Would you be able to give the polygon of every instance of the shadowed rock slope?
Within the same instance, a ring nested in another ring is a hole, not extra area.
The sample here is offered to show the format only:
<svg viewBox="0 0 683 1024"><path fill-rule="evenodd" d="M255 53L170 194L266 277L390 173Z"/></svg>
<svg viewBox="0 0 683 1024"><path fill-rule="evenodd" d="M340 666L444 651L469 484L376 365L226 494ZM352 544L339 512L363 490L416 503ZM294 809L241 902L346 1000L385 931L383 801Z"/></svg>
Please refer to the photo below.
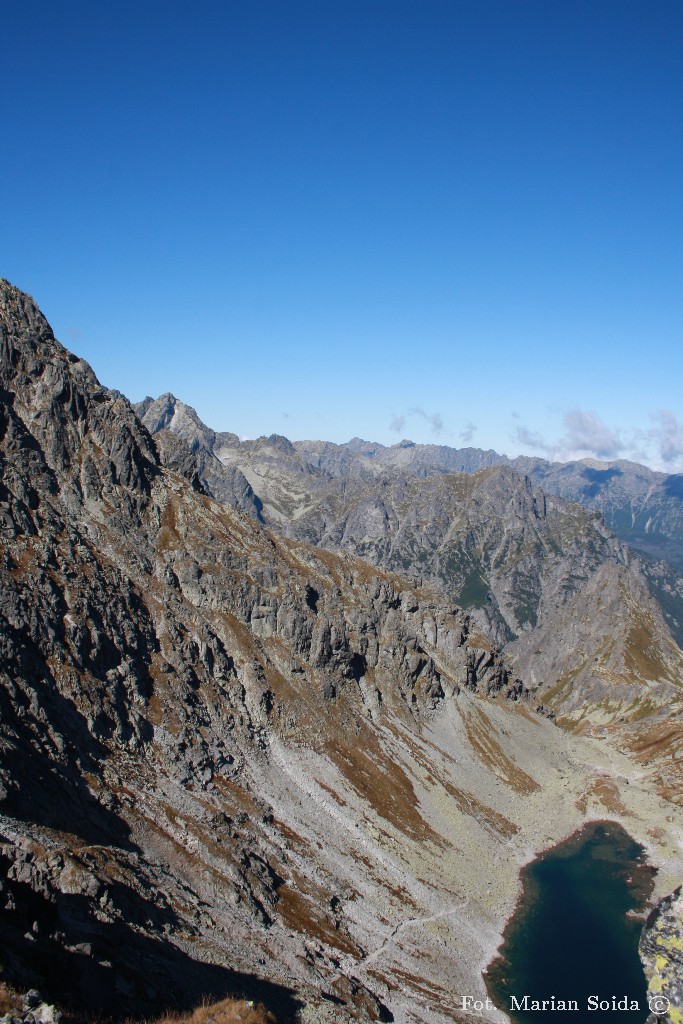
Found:
<svg viewBox="0 0 683 1024"><path fill-rule="evenodd" d="M0 965L11 982L36 984L61 1002L127 1017L231 993L263 1001L285 1023L391 1020L424 1024L463 1020L462 993L486 996L480 972L491 959L516 895L519 864L595 815L623 817L660 867L659 894L670 891L681 869L680 810L653 791L654 772L605 744L564 732L540 715L503 657L475 628L467 613L399 574L268 532L254 514L214 501L204 492L190 447L148 433L123 397L102 387L88 366L61 347L31 298L4 282L0 283Z"/></svg>

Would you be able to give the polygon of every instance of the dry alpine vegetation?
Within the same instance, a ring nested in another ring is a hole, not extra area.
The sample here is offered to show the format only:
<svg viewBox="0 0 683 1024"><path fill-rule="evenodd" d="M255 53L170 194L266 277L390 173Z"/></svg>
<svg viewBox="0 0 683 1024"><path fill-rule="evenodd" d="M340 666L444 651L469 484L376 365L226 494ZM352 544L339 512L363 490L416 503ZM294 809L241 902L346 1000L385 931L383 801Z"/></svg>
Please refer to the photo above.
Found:
<svg viewBox="0 0 683 1024"><path fill-rule="evenodd" d="M250 1001L238 1000L227 998L217 1003L204 1005L187 1014L167 1014L157 1020L153 1024L277 1024L276 1018L261 1005L255 1005Z"/></svg>
<svg viewBox="0 0 683 1024"><path fill-rule="evenodd" d="M0 531L0 964L5 979L19 988L32 986L79 1018L152 1019L209 1001L187 1021L270 1020L311 1024L381 1021L422 1024L465 1021L461 995L486 996L482 975L516 901L519 865L593 818L619 819L658 866L655 898L666 897L679 883L683 866L679 721L683 659L656 603L615 539L603 532L612 562L585 555L581 579L562 587L546 555L532 648L523 632L501 652L503 626L449 601L441 581L362 560L354 551L314 545L291 531L269 529L248 509L249 489L233 471L234 500L217 501L206 492L199 463L185 440L164 430L153 437L122 396L101 386L87 364L61 347L33 300L4 281L0 288ZM579 552L586 522L576 506L564 512L558 498L554 519L568 526L566 548ZM460 492L499 504L507 482L489 475ZM538 509L538 495L517 494L517 526L528 533L524 509ZM505 609L510 574L500 571L498 607ZM552 544L541 516L535 534Z"/></svg>
<svg viewBox="0 0 683 1024"><path fill-rule="evenodd" d="M204 1003L192 1011L185 1013L168 1013L145 1024L278 1024L276 1018L262 1005L253 1002L228 997L216 1003ZM9 1024L64 1024L87 1024L88 1018L70 1014L64 1014L55 1007L43 1003L40 994L35 989L23 994L6 983L0 981L0 1019ZM125 1024L133 1024L134 1018Z"/></svg>

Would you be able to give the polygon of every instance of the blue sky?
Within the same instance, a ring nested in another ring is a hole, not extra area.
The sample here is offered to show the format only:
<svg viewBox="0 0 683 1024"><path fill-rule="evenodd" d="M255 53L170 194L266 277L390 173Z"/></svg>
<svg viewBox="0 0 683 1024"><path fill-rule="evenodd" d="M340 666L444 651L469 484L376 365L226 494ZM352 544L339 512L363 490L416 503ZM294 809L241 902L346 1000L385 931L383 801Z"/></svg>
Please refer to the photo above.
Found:
<svg viewBox="0 0 683 1024"><path fill-rule="evenodd" d="M683 5L677 0L198 0L193 3L24 0L3 10L2 275L35 296L63 343L89 360L102 382L136 399L172 390L213 426L251 437L272 432L342 441L356 435L390 444L402 438L551 456L634 457L661 468L683 470Z"/></svg>

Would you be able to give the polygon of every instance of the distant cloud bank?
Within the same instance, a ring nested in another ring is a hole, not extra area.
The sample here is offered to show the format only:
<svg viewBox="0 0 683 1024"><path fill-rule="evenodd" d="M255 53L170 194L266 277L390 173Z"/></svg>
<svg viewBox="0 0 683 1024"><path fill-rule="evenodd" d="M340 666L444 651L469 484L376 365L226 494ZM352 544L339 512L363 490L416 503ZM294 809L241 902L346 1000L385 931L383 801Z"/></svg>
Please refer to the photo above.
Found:
<svg viewBox="0 0 683 1024"><path fill-rule="evenodd" d="M459 433L459 438L462 443L466 445L471 442L477 429L476 425L471 421L467 421L463 430Z"/></svg>
<svg viewBox="0 0 683 1024"><path fill-rule="evenodd" d="M680 464L683 459L683 427L671 410L661 409L652 416L660 425L649 431L649 435L657 445L661 459L667 465Z"/></svg>
<svg viewBox="0 0 683 1024"><path fill-rule="evenodd" d="M397 433L401 433L407 421L412 417L420 417L428 423L433 434L439 435L443 432L444 424L442 415L438 412L429 414L422 408L417 406L409 409L404 413L396 415L392 418L389 425L389 429Z"/></svg>
<svg viewBox="0 0 683 1024"><path fill-rule="evenodd" d="M559 438L549 439L523 425L516 426L511 436L516 443L537 453L541 453L552 461L570 461L574 459L591 457L604 462L625 458L640 462L665 472L683 472L683 426L671 409L659 409L649 417L657 424L647 431L635 430L628 434L618 429L614 431L594 412L573 408L563 415L564 434Z"/></svg>

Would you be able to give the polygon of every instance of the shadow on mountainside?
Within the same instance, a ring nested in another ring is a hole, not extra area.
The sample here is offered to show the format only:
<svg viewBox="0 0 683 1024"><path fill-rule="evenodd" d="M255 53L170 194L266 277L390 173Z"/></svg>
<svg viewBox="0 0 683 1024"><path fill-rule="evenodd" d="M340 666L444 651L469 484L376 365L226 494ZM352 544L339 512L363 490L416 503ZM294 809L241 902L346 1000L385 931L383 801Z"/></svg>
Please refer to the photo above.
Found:
<svg viewBox="0 0 683 1024"><path fill-rule="evenodd" d="M104 807L88 789L83 774L88 772L98 776L107 751L89 732L84 718L73 705L55 689L41 696L43 715L49 721L59 722L68 736L69 758L50 758L45 749L52 744L45 727L41 735L32 716L27 694L22 694L17 702L17 689L12 700L4 687L0 684L0 717L4 739L4 748L0 765L0 781L5 792L0 804L0 812L27 823L70 833L87 842L112 845L132 850L129 826L120 816Z"/></svg>
<svg viewBox="0 0 683 1024"><path fill-rule="evenodd" d="M89 884L89 894L63 892L52 888L25 850L11 858L5 845L0 862L0 975L18 988L37 987L47 999L75 1013L115 1020L148 1018L169 1009L188 1010L206 998L214 1001L230 995L260 1002L277 1015L279 1024L293 1022L300 1003L290 989L223 966L200 962L162 936L178 927L181 920L170 905L147 899L127 886L107 879L106 887Z"/></svg>

